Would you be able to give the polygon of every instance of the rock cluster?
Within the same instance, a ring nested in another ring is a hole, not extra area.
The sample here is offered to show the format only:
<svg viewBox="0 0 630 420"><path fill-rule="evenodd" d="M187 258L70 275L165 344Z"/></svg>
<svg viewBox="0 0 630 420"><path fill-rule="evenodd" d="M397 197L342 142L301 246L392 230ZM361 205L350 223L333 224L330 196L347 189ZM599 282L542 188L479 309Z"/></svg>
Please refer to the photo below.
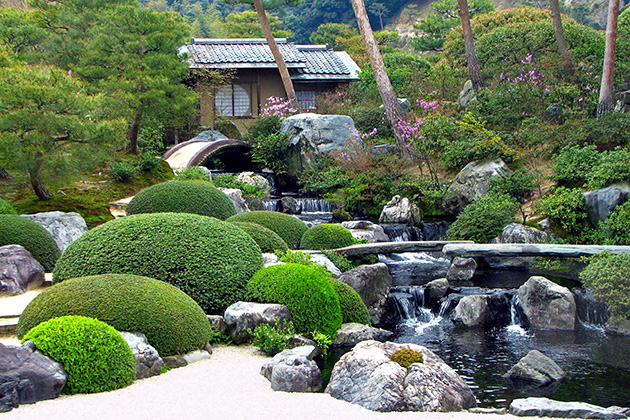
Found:
<svg viewBox="0 0 630 420"><path fill-rule="evenodd" d="M45 279L44 274L44 269L40 263L32 256L30 252L20 245L7 245L0 247L0 294L16 295L41 286Z"/></svg>
<svg viewBox="0 0 630 420"><path fill-rule="evenodd" d="M274 391L295 392L320 392L322 389L322 382L321 373L317 365L312 359L318 354L318 350L313 346L307 345L285 350L275 356L261 368L261 375L265 376L271 382L271 386Z"/></svg>
<svg viewBox="0 0 630 420"><path fill-rule="evenodd" d="M149 344L145 335L141 333L121 332L120 333L131 349L133 354L136 366L136 379L142 379L158 375L161 373L164 362L154 347Z"/></svg>
<svg viewBox="0 0 630 420"><path fill-rule="evenodd" d="M238 302L229 306L224 313L224 321L227 332L230 336L233 344L243 344L251 339L251 331L262 324L268 324L276 326L292 319L289 309L285 305L277 304L267 304L248 302Z"/></svg>

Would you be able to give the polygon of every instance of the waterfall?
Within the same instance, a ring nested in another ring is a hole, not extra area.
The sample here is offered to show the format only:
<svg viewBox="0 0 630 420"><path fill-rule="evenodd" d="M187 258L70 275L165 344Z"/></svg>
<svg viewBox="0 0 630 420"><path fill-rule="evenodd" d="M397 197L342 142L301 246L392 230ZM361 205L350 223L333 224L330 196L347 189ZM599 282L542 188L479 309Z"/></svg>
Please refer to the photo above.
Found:
<svg viewBox="0 0 630 420"><path fill-rule="evenodd" d="M602 302L596 299L591 289L579 289L575 288L572 289L575 299L578 318L582 325L593 326L597 326L597 327L605 325L609 319L610 315L608 307Z"/></svg>
<svg viewBox="0 0 630 420"><path fill-rule="evenodd" d="M514 293L510 302L510 323L507 328L509 332L517 333L523 335L527 334L525 330L522 325L522 321L520 313L520 303L518 293Z"/></svg>
<svg viewBox="0 0 630 420"><path fill-rule="evenodd" d="M279 200L275 199L264 199L266 200L261 200L263 201L264 209L267 211L278 211L278 206Z"/></svg>
<svg viewBox="0 0 630 420"><path fill-rule="evenodd" d="M307 212L311 213L316 212L333 212L333 204L330 202L320 198L296 198L296 201L301 205L302 213Z"/></svg>
<svg viewBox="0 0 630 420"><path fill-rule="evenodd" d="M406 253L383 255L378 255L379 261L387 265L392 277L393 285L397 286L408 285L422 285L427 283L432 280L445 277L451 262L441 252L406 252Z"/></svg>

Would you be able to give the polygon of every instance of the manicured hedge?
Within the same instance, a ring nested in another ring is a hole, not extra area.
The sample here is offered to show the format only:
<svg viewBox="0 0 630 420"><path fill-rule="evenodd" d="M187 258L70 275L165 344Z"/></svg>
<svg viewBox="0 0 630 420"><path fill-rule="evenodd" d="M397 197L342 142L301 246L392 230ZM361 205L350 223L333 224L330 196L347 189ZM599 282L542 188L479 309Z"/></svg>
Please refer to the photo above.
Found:
<svg viewBox="0 0 630 420"><path fill-rule="evenodd" d="M243 230L253 238L254 240L260 247L263 253L272 253L277 250L284 251L288 250L288 247L285 241L277 234L273 231L259 224L246 222L231 222L236 226Z"/></svg>
<svg viewBox="0 0 630 420"><path fill-rule="evenodd" d="M183 292L170 284L150 278L127 274L107 274L72 279L56 284L40 293L25 309L19 319L16 335L21 338L32 328L49 319L67 315L80 315L98 319L107 323L119 331L138 332L145 334L149 343L163 356L185 353L203 348L212 336L210 323L200 306Z"/></svg>
<svg viewBox="0 0 630 420"><path fill-rule="evenodd" d="M331 224L321 224L312 227L305 231L301 239L300 248L312 250L334 249L352 245L355 243L354 239L350 231L341 225Z"/></svg>
<svg viewBox="0 0 630 420"><path fill-rule="evenodd" d="M131 350L121 335L112 327L101 321L91 318L79 316L64 316L46 321L34 328L24 337L23 341L32 340L38 350L62 364L68 375L67 381L62 392L67 394L103 392L121 388L131 384L136 376L135 361Z"/></svg>
<svg viewBox="0 0 630 420"><path fill-rule="evenodd" d="M15 215L18 214L17 210L8 202L2 199L0 199L0 214L11 214Z"/></svg>
<svg viewBox="0 0 630 420"><path fill-rule="evenodd" d="M22 246L30 252L33 256L44 268L46 272L51 272L61 253L53 237L47 230L37 223L29 219L17 215L5 214L0 214L0 246L15 244Z"/></svg>
<svg viewBox="0 0 630 420"><path fill-rule="evenodd" d="M250 236L234 225L210 217L180 213L155 213L129 216L111 221L89 231L68 247L59 261L53 273L53 282L56 283L70 278L109 273L124 273L140 275L164 281L174 285L194 299L206 313L221 313L228 306L243 299L246 282L262 265L261 250Z"/></svg>
<svg viewBox="0 0 630 420"><path fill-rule="evenodd" d="M367 325L371 325L371 318L367 307L357 292L350 286L337 279L331 277L329 280L337 293L339 299L343 322L344 323L358 323Z"/></svg>
<svg viewBox="0 0 630 420"><path fill-rule="evenodd" d="M272 303L280 303L286 305L292 313L295 330L300 333L314 332L318 331L333 337L342 322L342 315L338 296L330 282L327 274L317 268L299 264L284 264L267 267L258 271L247 284L248 297L261 302Z"/></svg>
<svg viewBox="0 0 630 420"><path fill-rule="evenodd" d="M171 212L178 213L189 213L215 217L223 221L236 213L234 205L228 196L208 182L193 180L175 180L154 185L139 192L129 203L126 210L128 215L147 213Z"/></svg>
<svg viewBox="0 0 630 420"><path fill-rule="evenodd" d="M277 233L286 243L291 249L297 249L300 243L301 237L308 228L304 222L297 218L283 213L268 211L253 211L242 213L231 217L226 221L233 222L249 222L261 225Z"/></svg>

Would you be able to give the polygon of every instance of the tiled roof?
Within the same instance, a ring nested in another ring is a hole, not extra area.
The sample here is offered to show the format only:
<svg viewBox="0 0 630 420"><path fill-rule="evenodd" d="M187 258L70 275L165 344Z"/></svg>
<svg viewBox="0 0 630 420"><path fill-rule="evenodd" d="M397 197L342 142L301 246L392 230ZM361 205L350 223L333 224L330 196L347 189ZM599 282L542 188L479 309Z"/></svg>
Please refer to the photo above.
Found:
<svg viewBox="0 0 630 420"><path fill-rule="evenodd" d="M190 55L190 68L277 68L275 61L265 39L193 39L183 47L183 51ZM354 62L347 54L336 52L323 45L296 45L281 37L276 41L294 80L298 81L321 80L352 80L357 79L358 66Z"/></svg>

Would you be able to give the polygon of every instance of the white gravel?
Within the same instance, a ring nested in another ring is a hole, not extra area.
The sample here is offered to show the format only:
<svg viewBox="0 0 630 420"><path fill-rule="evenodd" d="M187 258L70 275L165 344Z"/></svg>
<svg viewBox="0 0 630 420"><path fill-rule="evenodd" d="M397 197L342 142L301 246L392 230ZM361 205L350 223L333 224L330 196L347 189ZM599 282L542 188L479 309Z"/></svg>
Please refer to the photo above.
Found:
<svg viewBox="0 0 630 420"><path fill-rule="evenodd" d="M272 391L269 381L259 374L261 366L268 358L259 354L253 346L215 346L211 359L198 362L183 368L175 369L159 376L138 381L126 388L105 393L67 396L30 405L23 405L7 413L0 414L0 420L18 419L37 420L63 420L76 419L95 420L104 419L199 420L230 419L241 420L254 419L275 420L337 419L342 420L362 419L431 420L455 419L468 420L511 420L517 418L509 415L499 415L473 414L465 412L447 413L380 413L368 411L359 406L334 399L327 394L286 393Z"/></svg>

